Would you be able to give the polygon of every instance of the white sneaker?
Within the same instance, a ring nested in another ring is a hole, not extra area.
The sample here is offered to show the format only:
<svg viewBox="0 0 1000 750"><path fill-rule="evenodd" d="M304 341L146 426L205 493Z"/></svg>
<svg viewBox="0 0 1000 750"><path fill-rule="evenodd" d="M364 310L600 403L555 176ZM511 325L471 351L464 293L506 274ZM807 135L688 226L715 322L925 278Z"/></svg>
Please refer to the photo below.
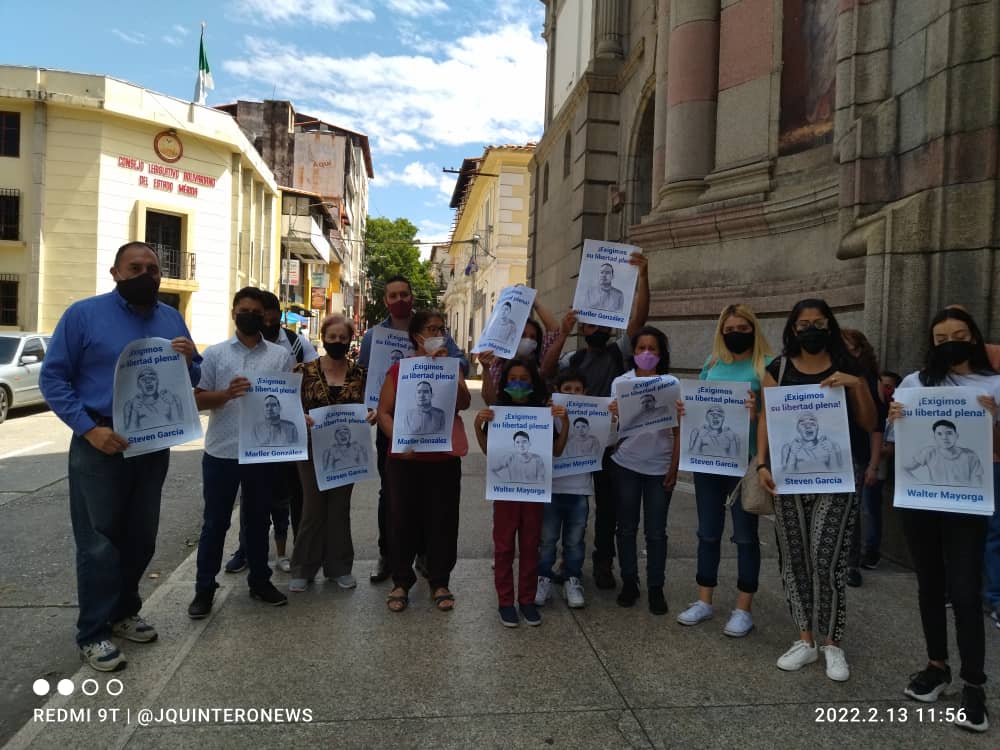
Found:
<svg viewBox="0 0 1000 750"><path fill-rule="evenodd" d="M537 583L536 596L534 602L535 606L545 606L551 599L551 588L552 582L550 577L538 576Z"/></svg>
<svg viewBox="0 0 1000 750"><path fill-rule="evenodd" d="M585 607L584 590L582 584L579 578L575 577L570 577L565 583L563 587L564 597L569 608L581 608Z"/></svg>
<svg viewBox="0 0 1000 750"><path fill-rule="evenodd" d="M826 674L832 680L840 682L848 680L850 676L850 672L843 649L832 645L827 645L820 648L824 655L826 663Z"/></svg>
<svg viewBox="0 0 1000 750"><path fill-rule="evenodd" d="M338 586L344 589L354 589L357 585L356 579L351 573L334 578Z"/></svg>
<svg viewBox="0 0 1000 750"><path fill-rule="evenodd" d="M795 671L810 663L817 661L818 657L818 650L814 644L810 645L801 640L797 640L777 661L778 668L787 671Z"/></svg>
<svg viewBox="0 0 1000 750"><path fill-rule="evenodd" d="M289 557L280 557L277 561L277 566L281 571L285 573L289 573L291 569L291 565Z"/></svg>
<svg viewBox="0 0 1000 750"><path fill-rule="evenodd" d="M700 600L699 599L678 615L677 620L680 624L687 626L693 626L712 618L714 614L713 606Z"/></svg>
<svg viewBox="0 0 1000 750"><path fill-rule="evenodd" d="M86 662L97 671L110 672L125 668L126 660L121 651L109 639L82 645L80 649L81 659Z"/></svg>
<svg viewBox="0 0 1000 750"><path fill-rule="evenodd" d="M724 629L724 635L735 638L744 637L750 633L754 627L752 616L750 612L740 609L734 609Z"/></svg>
<svg viewBox="0 0 1000 750"><path fill-rule="evenodd" d="M113 635L138 643L146 643L154 641L158 638L158 634L153 625L144 620L140 615L137 614L119 621L112 625L112 631Z"/></svg>

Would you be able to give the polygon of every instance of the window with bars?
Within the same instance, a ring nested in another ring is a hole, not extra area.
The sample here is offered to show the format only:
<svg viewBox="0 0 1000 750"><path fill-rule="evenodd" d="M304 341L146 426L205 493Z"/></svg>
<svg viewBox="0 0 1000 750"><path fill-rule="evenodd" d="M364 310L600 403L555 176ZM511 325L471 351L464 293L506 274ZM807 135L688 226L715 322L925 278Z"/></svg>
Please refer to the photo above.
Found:
<svg viewBox="0 0 1000 750"><path fill-rule="evenodd" d="M0 240L11 240L16 241L20 239L19 223L20 209L20 192L16 189L0 188Z"/></svg>
<svg viewBox="0 0 1000 750"><path fill-rule="evenodd" d="M9 274L0 274L0 325L7 326L17 326L18 292L18 276Z"/></svg>
<svg viewBox="0 0 1000 750"><path fill-rule="evenodd" d="M19 157L20 135L20 113L16 112L0 112L0 156L11 157Z"/></svg>

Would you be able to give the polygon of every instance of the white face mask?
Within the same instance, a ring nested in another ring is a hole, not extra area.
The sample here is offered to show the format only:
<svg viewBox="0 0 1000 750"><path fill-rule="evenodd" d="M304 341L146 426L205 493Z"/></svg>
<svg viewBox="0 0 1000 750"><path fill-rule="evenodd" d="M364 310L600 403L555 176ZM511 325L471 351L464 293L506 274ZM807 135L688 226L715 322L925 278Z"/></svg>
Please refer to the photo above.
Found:
<svg viewBox="0 0 1000 750"><path fill-rule="evenodd" d="M532 355L535 351L537 347L537 342L531 338L521 338L518 344L516 351L518 356L525 357Z"/></svg>
<svg viewBox="0 0 1000 750"><path fill-rule="evenodd" d="M429 337L424 339L423 347L425 352L429 355L433 355L437 351L445 346L446 341L445 337Z"/></svg>

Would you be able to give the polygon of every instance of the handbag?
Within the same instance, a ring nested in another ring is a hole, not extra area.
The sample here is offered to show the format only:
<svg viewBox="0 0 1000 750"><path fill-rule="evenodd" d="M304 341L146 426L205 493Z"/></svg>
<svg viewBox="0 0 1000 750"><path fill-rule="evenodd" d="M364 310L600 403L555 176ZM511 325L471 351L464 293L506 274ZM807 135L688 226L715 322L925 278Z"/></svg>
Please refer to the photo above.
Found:
<svg viewBox="0 0 1000 750"><path fill-rule="evenodd" d="M739 499L744 510L750 514L759 515L774 515L774 500L773 495L762 487L758 480L758 459L754 457L749 461L747 472L727 498L727 507ZM780 387L783 380L787 358L782 356L777 383Z"/></svg>

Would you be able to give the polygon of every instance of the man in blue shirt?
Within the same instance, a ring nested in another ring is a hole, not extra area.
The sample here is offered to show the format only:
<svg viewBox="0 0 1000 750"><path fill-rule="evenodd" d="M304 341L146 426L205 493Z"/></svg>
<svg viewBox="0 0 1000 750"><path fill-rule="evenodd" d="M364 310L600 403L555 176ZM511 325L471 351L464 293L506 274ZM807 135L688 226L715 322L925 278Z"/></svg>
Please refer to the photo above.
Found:
<svg viewBox="0 0 1000 750"><path fill-rule="evenodd" d="M52 337L40 375L40 388L53 412L74 431L69 452L70 507L76 550L79 609L77 640L82 658L98 671L113 671L125 667L124 656L111 640L112 634L139 643L156 640L158 632L139 615L142 604L137 587L154 553L159 517L161 493L169 462L169 449L125 459L122 453L128 446L126 438L113 431L112 416L114 372L121 352L135 339L158 337L171 340L172 348L187 359L192 386L199 382L201 361L182 316L173 308L157 300L161 272L156 254L146 243L130 242L119 248L111 271L117 290L76 302L65 311Z"/></svg>
<svg viewBox="0 0 1000 750"><path fill-rule="evenodd" d="M388 541L386 519L388 485L384 478L384 469L389 443L388 438L376 427L377 466L381 482L378 501L379 561L370 576L371 583L378 583L387 579L390 573L386 557ZM384 301L390 314L380 325L404 332L408 330L413 311L412 285L406 277L398 275L387 279L384 284ZM363 336L357 364L365 370L369 369L374 328L369 328ZM469 370L469 363L450 335L445 335L445 345L449 357L458 358L463 374L467 377ZM385 373L376 373L377 377Z"/></svg>

